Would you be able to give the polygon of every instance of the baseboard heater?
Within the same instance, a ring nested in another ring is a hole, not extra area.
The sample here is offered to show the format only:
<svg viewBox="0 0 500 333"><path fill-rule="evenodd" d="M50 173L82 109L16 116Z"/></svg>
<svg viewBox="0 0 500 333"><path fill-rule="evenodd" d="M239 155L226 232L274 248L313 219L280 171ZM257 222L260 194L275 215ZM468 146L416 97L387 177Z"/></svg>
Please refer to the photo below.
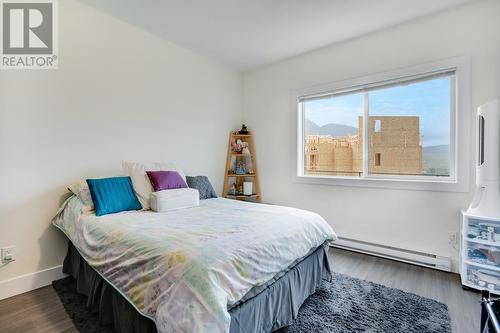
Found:
<svg viewBox="0 0 500 333"><path fill-rule="evenodd" d="M427 267L449 272L451 271L451 258L440 256L433 254L426 253L389 246L352 239L340 237L336 241L331 243L331 246L352 251L371 255L408 263Z"/></svg>

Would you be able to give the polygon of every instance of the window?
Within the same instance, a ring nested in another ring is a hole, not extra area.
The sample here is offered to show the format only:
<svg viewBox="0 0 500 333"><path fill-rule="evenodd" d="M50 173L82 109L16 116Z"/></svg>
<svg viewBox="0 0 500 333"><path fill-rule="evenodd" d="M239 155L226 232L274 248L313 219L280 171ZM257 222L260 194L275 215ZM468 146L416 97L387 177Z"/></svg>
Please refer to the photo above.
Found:
<svg viewBox="0 0 500 333"><path fill-rule="evenodd" d="M302 99L304 122L304 174L311 175L345 176L362 177L368 175L416 176L450 177L451 165L450 144L452 140L450 128L451 115L454 111L452 99L455 88L455 71L447 71L442 73L406 80L402 82L383 84L348 92L336 93ZM379 162L382 153L386 156L384 166ZM362 170L366 163L368 172ZM367 153L363 154L365 144Z"/></svg>
<svg viewBox="0 0 500 333"><path fill-rule="evenodd" d="M329 180L342 179L341 184L349 184L349 178L363 185L365 181L399 181L402 185L406 180L409 188L419 182L458 183L457 174L457 143L466 140L469 136L466 130L466 110L458 123L458 100L468 101L467 91L464 80L459 88L457 74L459 65L435 69L432 65L429 71L420 72L417 68L413 74L411 69L399 71L401 75L386 73L379 78L375 77L352 80L356 84L343 86L336 83L331 90L311 89L297 97L298 105L298 125L297 177L313 180L307 182L322 183L325 179ZM459 140L455 133L462 133L457 127L464 128L464 138ZM467 157L466 147L469 143L464 143L463 151L459 149L462 156ZM462 69L462 78L468 77L468 70ZM457 96L459 90L464 92L464 96ZM467 159L461 168L466 168Z"/></svg>

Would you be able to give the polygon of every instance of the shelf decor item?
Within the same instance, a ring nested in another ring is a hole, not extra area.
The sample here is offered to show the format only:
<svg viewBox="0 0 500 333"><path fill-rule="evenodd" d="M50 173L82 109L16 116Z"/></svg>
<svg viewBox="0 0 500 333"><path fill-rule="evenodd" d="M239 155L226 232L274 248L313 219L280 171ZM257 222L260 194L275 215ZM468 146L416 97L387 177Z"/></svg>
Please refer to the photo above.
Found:
<svg viewBox="0 0 500 333"><path fill-rule="evenodd" d="M246 125L244 124L242 124L242 127L241 130L237 133L241 135L245 135L249 134L249 132Z"/></svg>
<svg viewBox="0 0 500 333"><path fill-rule="evenodd" d="M236 170L236 174L238 175L242 175L246 174L245 164L241 161L237 161Z"/></svg>
<svg viewBox="0 0 500 333"><path fill-rule="evenodd" d="M243 124L241 131L232 131L229 136L229 140L227 150L227 158L224 179L223 192L222 197L244 201L261 202L261 196L255 154L255 148L252 134Z"/></svg>
<svg viewBox="0 0 500 333"><path fill-rule="evenodd" d="M247 196L251 196L253 193L252 189L253 187L253 182L244 181L246 182L243 183L243 194Z"/></svg>
<svg viewBox="0 0 500 333"><path fill-rule="evenodd" d="M500 294L500 195L499 172L500 108L498 100L483 105L478 108L477 115L478 136L477 140L476 191L472 202L467 210L462 212L460 266L460 273L463 286L481 290L488 290L496 294Z"/></svg>

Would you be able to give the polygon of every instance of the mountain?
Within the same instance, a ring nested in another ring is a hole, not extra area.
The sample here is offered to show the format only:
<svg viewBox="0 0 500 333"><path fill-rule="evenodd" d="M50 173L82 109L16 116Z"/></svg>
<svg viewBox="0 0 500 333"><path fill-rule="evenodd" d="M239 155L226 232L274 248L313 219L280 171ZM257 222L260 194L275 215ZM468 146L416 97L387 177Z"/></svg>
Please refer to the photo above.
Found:
<svg viewBox="0 0 500 333"><path fill-rule="evenodd" d="M433 146L423 147L423 150L424 154L448 154L449 152L449 145L435 145L437 146Z"/></svg>
<svg viewBox="0 0 500 333"><path fill-rule="evenodd" d="M354 127L346 125L329 123L322 126L318 125L312 121L306 119L305 129L305 133L311 135L322 135L341 136L354 135L358 134L358 129Z"/></svg>
<svg viewBox="0 0 500 333"><path fill-rule="evenodd" d="M446 176L449 175L449 145L437 145L433 146L423 147L423 166L424 174L433 175L442 175Z"/></svg>

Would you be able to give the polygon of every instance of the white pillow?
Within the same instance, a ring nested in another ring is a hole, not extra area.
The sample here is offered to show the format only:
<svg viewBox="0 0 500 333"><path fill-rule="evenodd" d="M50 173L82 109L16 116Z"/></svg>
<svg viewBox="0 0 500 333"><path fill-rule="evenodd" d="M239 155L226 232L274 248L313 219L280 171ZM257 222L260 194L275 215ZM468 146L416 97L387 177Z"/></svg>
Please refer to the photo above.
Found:
<svg viewBox="0 0 500 333"><path fill-rule="evenodd" d="M177 171L186 182L186 178L182 170L174 163L141 163L137 162L123 161L122 164L124 174L131 177L133 188L144 210L150 209L149 200L153 189L149 179L145 171Z"/></svg>
<svg viewBox="0 0 500 333"><path fill-rule="evenodd" d="M189 188L180 188L178 189L172 189L155 192L151 193L150 200L151 209L156 212L164 212L172 210L179 209L194 207L199 206L199 194L198 190Z"/></svg>
<svg viewBox="0 0 500 333"><path fill-rule="evenodd" d="M95 209L88 185L86 181L87 180L81 180L79 181L74 183L68 187L68 191L69 190L78 197L84 206L85 211L91 211Z"/></svg>

